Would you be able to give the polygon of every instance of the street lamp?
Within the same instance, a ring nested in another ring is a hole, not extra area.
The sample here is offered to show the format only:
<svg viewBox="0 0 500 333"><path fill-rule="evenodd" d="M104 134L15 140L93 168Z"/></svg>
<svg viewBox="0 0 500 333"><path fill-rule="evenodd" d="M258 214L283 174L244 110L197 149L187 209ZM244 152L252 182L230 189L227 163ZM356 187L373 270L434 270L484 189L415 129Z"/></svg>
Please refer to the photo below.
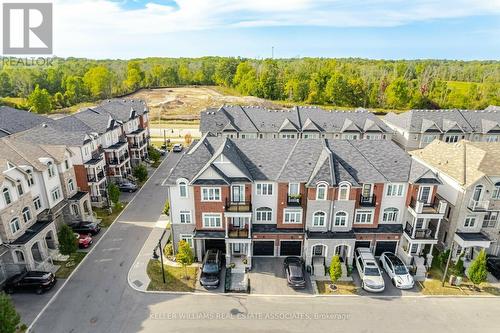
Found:
<svg viewBox="0 0 500 333"><path fill-rule="evenodd" d="M164 267L163 260L163 251L161 245L161 237L158 242L158 248L160 252L161 263L162 275L164 285L166 283Z"/></svg>

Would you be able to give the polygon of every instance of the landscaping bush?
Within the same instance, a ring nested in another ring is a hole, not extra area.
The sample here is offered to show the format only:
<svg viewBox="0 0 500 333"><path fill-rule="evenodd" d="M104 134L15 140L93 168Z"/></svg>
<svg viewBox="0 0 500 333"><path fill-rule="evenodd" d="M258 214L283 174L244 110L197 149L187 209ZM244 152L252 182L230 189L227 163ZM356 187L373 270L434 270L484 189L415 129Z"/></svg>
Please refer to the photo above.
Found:
<svg viewBox="0 0 500 333"><path fill-rule="evenodd" d="M192 142L192 135L189 133L187 133L184 138L185 140L185 142L186 146L190 146Z"/></svg>
<svg viewBox="0 0 500 333"><path fill-rule="evenodd" d="M11 300L10 297L3 292L0 292L0 333L12 333L17 332L17 328L20 322L20 315L16 311L14 305Z"/></svg>
<svg viewBox="0 0 500 333"><path fill-rule="evenodd" d="M148 155L151 160L155 163L156 163L160 160L161 156L157 149L153 148L155 147L150 146L149 148L148 146Z"/></svg>
<svg viewBox="0 0 500 333"><path fill-rule="evenodd" d="M166 201L164 208L163 214L164 213L165 215L169 215L170 208L170 204L169 201Z"/></svg>
<svg viewBox="0 0 500 333"><path fill-rule="evenodd" d="M176 261L183 265L185 269L185 279L189 279L189 277L187 271L187 266L192 264L194 261L194 256L191 249L190 244L183 240L181 240L178 245L178 249L176 257Z"/></svg>
<svg viewBox="0 0 500 333"><path fill-rule="evenodd" d="M144 182L147 180L148 176L148 171L145 165L141 164L140 164L134 168L133 171L133 176L139 180L140 182Z"/></svg>
<svg viewBox="0 0 500 333"><path fill-rule="evenodd" d="M484 249L483 249L476 258L471 264L468 270L468 277L472 283L476 286L486 281L487 277L486 256Z"/></svg>
<svg viewBox="0 0 500 333"><path fill-rule="evenodd" d="M464 266L463 257L463 253L457 260L456 262L450 270L450 273L453 275L457 276L462 277L465 270Z"/></svg>
<svg viewBox="0 0 500 333"><path fill-rule="evenodd" d="M113 183L110 183L108 186L108 194L109 198L114 205L116 206L119 202L121 192L120 191L117 185Z"/></svg>
<svg viewBox="0 0 500 333"><path fill-rule="evenodd" d="M445 250L447 251L440 252L437 257L437 264L438 264L440 268L444 270L448 259L449 253L450 255L450 250Z"/></svg>
<svg viewBox="0 0 500 333"><path fill-rule="evenodd" d="M62 255L69 255L76 252L78 248L78 240L75 236L75 234L71 228L67 225L63 224L60 229L58 233L59 245L59 249Z"/></svg>
<svg viewBox="0 0 500 333"><path fill-rule="evenodd" d="M172 256L173 254L173 244L171 243L167 243L164 249L164 254L167 256Z"/></svg>
<svg viewBox="0 0 500 333"><path fill-rule="evenodd" d="M342 275L342 269L340 260L340 256L336 255L332 257L332 258L329 270L331 282L334 284Z"/></svg>

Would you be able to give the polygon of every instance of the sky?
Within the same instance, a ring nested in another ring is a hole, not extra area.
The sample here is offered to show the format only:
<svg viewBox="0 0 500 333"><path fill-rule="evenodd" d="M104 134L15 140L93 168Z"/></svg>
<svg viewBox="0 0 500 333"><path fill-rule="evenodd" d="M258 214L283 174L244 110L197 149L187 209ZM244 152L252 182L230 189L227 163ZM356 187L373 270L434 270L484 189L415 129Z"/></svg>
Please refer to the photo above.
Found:
<svg viewBox="0 0 500 333"><path fill-rule="evenodd" d="M54 0L54 54L61 57L114 58L128 59L150 57L236 56L258 58L270 58L274 54L274 58L307 57L358 57L376 59L412 59L421 58L474 60L500 60L500 0L275 0Z"/></svg>

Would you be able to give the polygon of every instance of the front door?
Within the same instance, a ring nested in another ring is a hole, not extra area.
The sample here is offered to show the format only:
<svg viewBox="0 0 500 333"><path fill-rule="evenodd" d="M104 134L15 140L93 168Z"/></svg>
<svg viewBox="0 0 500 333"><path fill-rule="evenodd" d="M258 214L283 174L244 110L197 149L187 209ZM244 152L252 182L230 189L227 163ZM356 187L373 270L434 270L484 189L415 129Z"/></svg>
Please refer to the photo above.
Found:
<svg viewBox="0 0 500 333"><path fill-rule="evenodd" d="M241 252L241 244L239 243L234 243L233 246L233 252L236 254L240 254Z"/></svg>
<svg viewBox="0 0 500 333"><path fill-rule="evenodd" d="M236 203L243 202L244 200L244 186L242 185L233 185L232 188L232 202Z"/></svg>

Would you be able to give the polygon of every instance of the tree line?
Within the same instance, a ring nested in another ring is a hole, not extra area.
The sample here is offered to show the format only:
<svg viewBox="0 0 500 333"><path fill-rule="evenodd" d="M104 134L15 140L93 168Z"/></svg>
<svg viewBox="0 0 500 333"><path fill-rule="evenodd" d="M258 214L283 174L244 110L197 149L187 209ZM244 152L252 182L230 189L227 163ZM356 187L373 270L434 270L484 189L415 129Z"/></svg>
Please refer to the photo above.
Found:
<svg viewBox="0 0 500 333"><path fill-rule="evenodd" d="M406 60L386 60L307 58L289 59L255 59L216 57L197 58L152 58L129 60L95 60L72 58L55 58L51 66L37 67L23 67L4 65L0 68L0 94L3 105L12 103L13 98L21 98L28 101L20 107L31 108L34 112L45 113L84 102L96 101L127 94L142 88L171 87L189 85L217 85L232 89L239 93L274 100L344 107L358 107L400 109L415 108L447 108L478 109L500 104L500 61Z"/></svg>

